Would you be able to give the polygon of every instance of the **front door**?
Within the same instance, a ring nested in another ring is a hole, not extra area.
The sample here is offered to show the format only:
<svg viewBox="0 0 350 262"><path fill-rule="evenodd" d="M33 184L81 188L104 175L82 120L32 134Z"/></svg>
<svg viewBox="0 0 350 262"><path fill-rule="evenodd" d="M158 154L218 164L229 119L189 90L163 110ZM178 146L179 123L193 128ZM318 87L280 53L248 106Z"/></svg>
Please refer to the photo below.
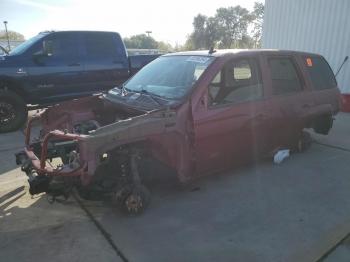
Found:
<svg viewBox="0 0 350 262"><path fill-rule="evenodd" d="M79 48L79 37L77 34L70 32L60 32L44 38L44 41L49 42L52 47L50 55L44 56L33 57L33 63L27 69L29 84L33 86L33 97L45 97L48 101L56 101L68 98L74 97L75 94L78 95L82 92L85 82L83 75L84 67ZM33 50L34 54L41 51L43 47L43 42L39 42L35 50Z"/></svg>
<svg viewBox="0 0 350 262"><path fill-rule="evenodd" d="M199 109L193 116L194 120L196 163L196 169L199 174L227 168L235 164L258 158L269 147L268 142L265 138L268 131L268 115L266 111L268 107L264 99L260 70L256 59L247 57L247 58L234 59L225 64L208 86L206 97L207 101L206 108Z"/></svg>

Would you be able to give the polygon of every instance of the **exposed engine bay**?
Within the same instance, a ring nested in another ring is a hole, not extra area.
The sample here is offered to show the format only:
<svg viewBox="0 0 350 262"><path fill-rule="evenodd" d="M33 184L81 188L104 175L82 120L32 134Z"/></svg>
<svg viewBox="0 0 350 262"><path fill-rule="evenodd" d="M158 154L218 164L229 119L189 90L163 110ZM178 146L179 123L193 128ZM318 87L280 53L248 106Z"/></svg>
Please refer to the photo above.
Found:
<svg viewBox="0 0 350 262"><path fill-rule="evenodd" d="M164 113L152 115L147 111L114 103L100 97L89 97L55 106L40 113L29 121L26 136L26 150L16 154L16 163L22 165L22 170L29 176L30 193L34 195L45 192L48 196L50 202L61 201L68 198L73 188L77 189L81 196L88 199L98 199L106 197L112 197L112 201L128 213L136 214L143 211L149 200L149 191L142 185L139 173L139 167L141 160L150 156L150 147L145 145L144 135L156 135L164 129ZM31 135L32 122L37 120L41 123L42 128L36 137ZM137 140L142 137L142 141ZM125 145L125 140L129 141Z"/></svg>

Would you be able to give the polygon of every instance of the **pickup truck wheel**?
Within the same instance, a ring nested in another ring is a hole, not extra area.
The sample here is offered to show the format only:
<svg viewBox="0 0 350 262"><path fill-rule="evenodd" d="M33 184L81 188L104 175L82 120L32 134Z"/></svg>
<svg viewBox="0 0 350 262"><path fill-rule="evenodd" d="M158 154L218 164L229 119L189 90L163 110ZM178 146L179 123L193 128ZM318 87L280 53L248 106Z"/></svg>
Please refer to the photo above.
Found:
<svg viewBox="0 0 350 262"><path fill-rule="evenodd" d="M0 133L8 132L18 130L25 122L27 118L27 112L26 105L24 101L20 96L15 93L11 91L5 90L0 90Z"/></svg>

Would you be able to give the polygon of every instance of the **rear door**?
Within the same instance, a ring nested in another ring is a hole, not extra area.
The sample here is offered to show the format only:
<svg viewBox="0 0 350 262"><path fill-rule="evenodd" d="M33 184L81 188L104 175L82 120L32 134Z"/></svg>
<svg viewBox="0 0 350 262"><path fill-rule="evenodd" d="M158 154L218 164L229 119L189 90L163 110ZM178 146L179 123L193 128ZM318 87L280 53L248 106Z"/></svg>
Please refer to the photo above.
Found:
<svg viewBox="0 0 350 262"><path fill-rule="evenodd" d="M303 67L306 72L306 74L309 79L311 84L314 103L314 112L320 112L320 107L330 106L333 111L328 113L336 113L339 109L339 91L337 88L337 84L336 79L333 73L331 68L327 62L322 56L312 55L302 55L301 58Z"/></svg>
<svg viewBox="0 0 350 262"><path fill-rule="evenodd" d="M83 37L85 64L85 78L88 83L88 89L91 91L99 91L108 90L122 83L128 79L130 73L129 70L129 64L124 45L119 35L115 33L101 32L85 32Z"/></svg>
<svg viewBox="0 0 350 262"><path fill-rule="evenodd" d="M308 88L296 59L291 55L267 55L265 61L267 66L270 84L269 83L270 91L268 102L272 109L272 115L273 119L271 127L271 132L274 146L276 149L281 148L291 148L296 142L299 137L301 131L306 125L308 111L312 109L314 103L312 98L312 94Z"/></svg>
<svg viewBox="0 0 350 262"><path fill-rule="evenodd" d="M201 174L212 171L226 168L234 164L256 158L266 150L268 141L265 139L268 128L266 101L264 100L263 87L258 62L255 58L245 57L244 58L234 59L228 62L216 75L208 86L206 97L206 106L194 113L195 146L197 165L197 172Z"/></svg>

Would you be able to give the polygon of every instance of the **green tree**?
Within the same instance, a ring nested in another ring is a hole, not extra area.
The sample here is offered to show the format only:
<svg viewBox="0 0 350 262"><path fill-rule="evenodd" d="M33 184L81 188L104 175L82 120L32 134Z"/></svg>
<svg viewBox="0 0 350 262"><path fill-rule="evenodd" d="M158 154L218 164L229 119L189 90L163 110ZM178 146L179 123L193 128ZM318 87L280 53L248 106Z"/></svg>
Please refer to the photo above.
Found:
<svg viewBox="0 0 350 262"><path fill-rule="evenodd" d="M23 35L17 32L13 31L8 31L9 40L18 41L24 41L25 39ZM3 30L1 31L0 32L0 40L7 40L7 37L6 32L7 31Z"/></svg>
<svg viewBox="0 0 350 262"><path fill-rule="evenodd" d="M173 51L183 51L194 50L196 49L194 44L193 39L190 34L189 36L188 34L186 41L184 45L178 46L180 45L175 46L175 50Z"/></svg>
<svg viewBox="0 0 350 262"><path fill-rule="evenodd" d="M234 7L222 8L217 9L215 17L217 24L219 34L218 39L220 41L219 48L240 48L239 43L242 39L242 38L248 34L247 31L249 23L253 20L253 17L248 10L238 5Z"/></svg>
<svg viewBox="0 0 350 262"><path fill-rule="evenodd" d="M217 37L217 22L215 18L213 17L207 17L203 15L199 14L194 18L193 25L194 30L192 33L188 38L184 46L191 47L191 49L208 49L213 46L215 46Z"/></svg>
<svg viewBox="0 0 350 262"><path fill-rule="evenodd" d="M129 38L124 38L124 42L127 48L144 49L156 49L158 48L158 44L156 40L152 37L145 34L139 34L137 35L132 36Z"/></svg>
<svg viewBox="0 0 350 262"><path fill-rule="evenodd" d="M173 47L168 43L161 41L157 41L152 37L145 34L137 34L139 35L135 35L128 38L124 38L124 41L126 48L133 49L158 49L161 51L169 52L173 50Z"/></svg>
<svg viewBox="0 0 350 262"><path fill-rule="evenodd" d="M211 17L199 14L193 19L193 32L188 37L183 49L191 50L198 49L209 49L210 47L227 48L247 48L260 47L261 38L264 7L264 4L255 1L254 9L251 13L246 9L238 5L233 7L223 8L217 9L215 15ZM250 35L248 29L252 26L253 29Z"/></svg>
<svg viewBox="0 0 350 262"><path fill-rule="evenodd" d="M207 36L206 35L206 29L207 17L203 15L199 14L195 17L194 16L193 24L194 30L191 36L193 43L193 44L197 49L204 48L205 48L205 40Z"/></svg>
<svg viewBox="0 0 350 262"><path fill-rule="evenodd" d="M161 51L168 52L173 51L173 47L168 43L162 41L158 41L157 44L157 49L159 49Z"/></svg>
<svg viewBox="0 0 350 262"><path fill-rule="evenodd" d="M253 25L252 36L254 40L254 47L256 48L261 47L262 28L264 16L264 5L263 3L255 2L254 4L254 8L252 13L253 17Z"/></svg>

